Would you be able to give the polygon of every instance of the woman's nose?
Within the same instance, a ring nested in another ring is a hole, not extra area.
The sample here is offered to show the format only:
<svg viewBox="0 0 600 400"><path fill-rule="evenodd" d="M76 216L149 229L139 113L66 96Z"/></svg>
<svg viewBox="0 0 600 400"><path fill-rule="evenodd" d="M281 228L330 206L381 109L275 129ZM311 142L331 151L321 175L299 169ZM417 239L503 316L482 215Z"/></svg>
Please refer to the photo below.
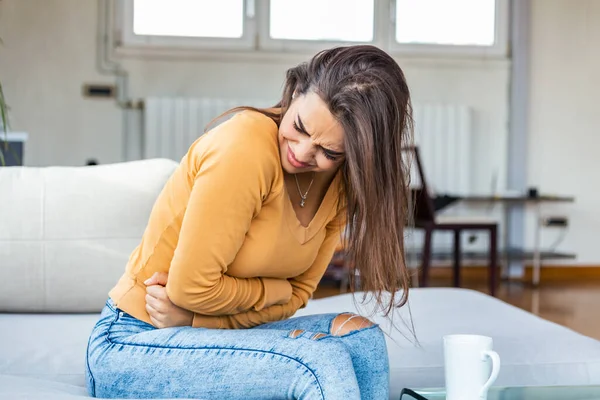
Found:
<svg viewBox="0 0 600 400"><path fill-rule="evenodd" d="M311 161L314 157L315 150L315 146L312 144L312 140L309 138L304 138L298 142L297 149L295 155L299 161L307 163Z"/></svg>

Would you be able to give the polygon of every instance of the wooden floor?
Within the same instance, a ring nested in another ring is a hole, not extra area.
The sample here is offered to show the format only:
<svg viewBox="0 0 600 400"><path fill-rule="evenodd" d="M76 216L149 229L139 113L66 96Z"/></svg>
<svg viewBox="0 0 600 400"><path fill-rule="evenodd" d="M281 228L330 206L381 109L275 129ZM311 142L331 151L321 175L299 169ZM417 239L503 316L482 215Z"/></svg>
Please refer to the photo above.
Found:
<svg viewBox="0 0 600 400"><path fill-rule="evenodd" d="M539 287L535 288L528 284L517 282L501 282L497 297L502 300L539 316L567 327L583 334L600 340L600 321L598 317L600 309L600 279L584 282L542 282ZM325 286L318 288L314 298L331 296L339 293L339 289ZM487 293L486 282L466 281L463 287ZM431 286L439 287L450 286L450 281L434 279Z"/></svg>

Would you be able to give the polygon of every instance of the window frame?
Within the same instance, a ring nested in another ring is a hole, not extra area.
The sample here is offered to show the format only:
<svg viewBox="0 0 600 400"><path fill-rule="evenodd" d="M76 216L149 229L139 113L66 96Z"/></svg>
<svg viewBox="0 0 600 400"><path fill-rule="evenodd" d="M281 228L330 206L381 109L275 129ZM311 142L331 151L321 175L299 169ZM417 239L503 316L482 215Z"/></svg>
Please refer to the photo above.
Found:
<svg viewBox="0 0 600 400"><path fill-rule="evenodd" d="M165 49L208 50L249 50L254 48L256 32L256 16L254 0L243 0L243 35L239 38L188 37L178 36L148 35L138 35L134 33L134 0L121 0L121 7L117 11L121 13L121 46L125 48L152 49L160 48Z"/></svg>
<svg viewBox="0 0 600 400"><path fill-rule="evenodd" d="M510 9L510 0L495 0L495 21L494 44L490 46L480 45L458 45L438 44L418 43L412 44L400 43L396 41L396 0L389 0L390 25L389 38L389 49L391 53L403 55L438 56L478 56L503 58L508 56Z"/></svg>
<svg viewBox="0 0 600 400"><path fill-rule="evenodd" d="M374 19L373 42L320 41L304 40L274 39L269 36L270 0L244 0L244 23L242 38L220 38L136 35L133 31L133 0L120 0L114 25L120 39L115 49L118 54L125 55L141 56L157 54L161 56L196 55L213 59L217 58L257 59L268 58L279 55L293 55L304 56L334 46L354 44L371 44L379 47L394 56L400 56L426 58L490 58L505 59L509 58L509 42L510 0L496 0L494 46L420 44L405 44L396 42L396 0L374 0Z"/></svg>
<svg viewBox="0 0 600 400"><path fill-rule="evenodd" d="M377 4L380 0L374 0L373 27L373 40L361 42L349 41L315 40L274 39L270 37L270 0L259 0L259 5L257 10L260 17L258 27L258 49L270 52L296 53L300 52L304 53L317 51L331 47L343 45L362 44L381 45L381 36L378 31Z"/></svg>

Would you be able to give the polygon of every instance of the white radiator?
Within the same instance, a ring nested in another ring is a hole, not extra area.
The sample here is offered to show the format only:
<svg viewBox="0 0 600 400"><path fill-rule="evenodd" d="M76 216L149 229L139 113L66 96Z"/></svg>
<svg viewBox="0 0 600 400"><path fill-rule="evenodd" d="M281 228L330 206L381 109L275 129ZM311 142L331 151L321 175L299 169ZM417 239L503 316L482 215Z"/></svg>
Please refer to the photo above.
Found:
<svg viewBox="0 0 600 400"><path fill-rule="evenodd" d="M239 106L272 107L277 101L259 100L245 100L202 98L146 98L143 120L142 144L143 158L167 158L179 161L186 153L193 142L204 133L205 127L215 118L227 110Z"/></svg>
<svg viewBox="0 0 600 400"><path fill-rule="evenodd" d="M419 146L425 174L432 189L439 193L447 192L459 194L465 194L471 191L471 177L472 173L471 150L472 139L471 134L472 121L471 108L461 105L414 104L415 132L415 142ZM143 158L168 158L179 161L187 151L192 142L204 133L205 126L214 118L229 109L242 105L261 107L269 107L275 104L278 100L251 100L200 98L146 98L145 103L143 137L142 142ZM418 182L413 165L413 182Z"/></svg>
<svg viewBox="0 0 600 400"><path fill-rule="evenodd" d="M419 148L425 176L430 189L437 193L468 194L472 192L472 153L473 143L472 128L473 124L471 108L463 105L421 104L414 104L415 143ZM418 182L415 169L413 164L411 171L412 175L412 182Z"/></svg>

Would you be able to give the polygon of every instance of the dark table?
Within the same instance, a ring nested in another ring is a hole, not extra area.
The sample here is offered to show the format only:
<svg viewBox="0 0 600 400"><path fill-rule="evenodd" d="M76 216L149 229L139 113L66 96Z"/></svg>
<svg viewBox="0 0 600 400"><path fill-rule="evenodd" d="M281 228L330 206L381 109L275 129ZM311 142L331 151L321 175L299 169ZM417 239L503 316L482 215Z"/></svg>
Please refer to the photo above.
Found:
<svg viewBox="0 0 600 400"><path fill-rule="evenodd" d="M464 196L449 194L443 194L433 197L435 210L441 210L456 202L479 203L501 203L508 207L523 206L531 204L535 207L537 225L536 226L533 251L529 252L522 249L510 249L510 251L505 251L505 256L507 260L512 259L517 255L521 255L524 257L531 257L533 265L533 284L538 286L541 263L542 259L552 258L552 252L543 252L540 250L541 220L541 205L544 203L571 203L575 201L575 197L557 195L539 194L534 196L526 195L499 194L497 195L468 195ZM510 231L510 222L508 218L508 213L505 212L504 224L505 240L505 244L509 244L508 235ZM562 253L556 253L557 258L575 258L575 255Z"/></svg>

